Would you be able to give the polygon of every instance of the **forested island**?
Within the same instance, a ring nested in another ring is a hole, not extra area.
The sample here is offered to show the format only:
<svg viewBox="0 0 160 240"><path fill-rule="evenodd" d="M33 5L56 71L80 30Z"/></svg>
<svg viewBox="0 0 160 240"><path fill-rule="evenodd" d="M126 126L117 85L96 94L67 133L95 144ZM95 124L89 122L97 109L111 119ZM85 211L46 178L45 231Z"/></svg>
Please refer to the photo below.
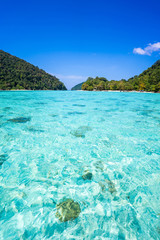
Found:
<svg viewBox="0 0 160 240"><path fill-rule="evenodd" d="M71 90L81 90L82 86L84 82L83 82L81 83L80 83L71 88Z"/></svg>
<svg viewBox="0 0 160 240"><path fill-rule="evenodd" d="M65 85L57 78L47 73L43 70L21 59L1 50L0 51L0 90L66 90ZM128 80L122 79L118 81L114 80L108 80L104 77L97 77L95 78L89 77L86 81L76 85L70 90L77 90L98 91L109 90L116 91L114 90L125 91L137 91L156 92L160 92L160 60L159 60L149 68L143 72L139 75L136 75Z"/></svg>
<svg viewBox="0 0 160 240"><path fill-rule="evenodd" d="M43 70L21 59L1 50L0 51L0 89L3 90L67 90L64 84L55 77L47 73Z"/></svg>
<svg viewBox="0 0 160 240"><path fill-rule="evenodd" d="M94 91L111 90L116 91L114 90L127 91L137 91L156 92L160 92L160 60L159 60L149 68L139 75L137 75L127 80L123 79L122 79L118 81L114 80L108 81L106 78L102 77L97 77L95 78L89 77L86 82L82 83L84 84L75 85L78 87L76 88L81 87L81 89L82 90ZM79 90L80 90L80 89L76 89Z"/></svg>

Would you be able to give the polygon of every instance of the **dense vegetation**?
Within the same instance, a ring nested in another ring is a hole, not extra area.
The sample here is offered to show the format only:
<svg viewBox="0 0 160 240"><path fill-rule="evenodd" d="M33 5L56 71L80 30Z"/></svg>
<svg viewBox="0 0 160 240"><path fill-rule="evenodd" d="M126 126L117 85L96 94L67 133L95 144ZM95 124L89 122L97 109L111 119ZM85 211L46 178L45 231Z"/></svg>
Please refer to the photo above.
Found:
<svg viewBox="0 0 160 240"><path fill-rule="evenodd" d="M145 91L160 92L160 60L153 65L138 76L137 75L127 80L123 79L119 81L115 81L115 80L108 81L106 78L100 77L93 78L89 77L86 82L84 82L82 86L82 90L86 90L90 91L97 90L101 91L102 90L113 90L130 91L134 90L139 91Z"/></svg>
<svg viewBox="0 0 160 240"><path fill-rule="evenodd" d="M29 63L21 59L11 55L1 50L0 51L0 89L5 90L23 89L34 90L66 90L66 88L63 83L59 81L56 77L51 75Z"/></svg>
<svg viewBox="0 0 160 240"><path fill-rule="evenodd" d="M85 82L81 82L83 83L78 84L71 88L71 90L81 90L82 86L82 84Z"/></svg>

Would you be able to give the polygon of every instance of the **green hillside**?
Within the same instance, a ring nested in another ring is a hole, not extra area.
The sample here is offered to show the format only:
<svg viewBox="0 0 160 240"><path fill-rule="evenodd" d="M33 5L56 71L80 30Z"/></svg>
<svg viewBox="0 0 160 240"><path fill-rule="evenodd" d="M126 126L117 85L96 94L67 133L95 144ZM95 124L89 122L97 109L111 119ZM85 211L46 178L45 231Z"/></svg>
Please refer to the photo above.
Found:
<svg viewBox="0 0 160 240"><path fill-rule="evenodd" d="M66 88L63 83L59 81L56 77L49 74L35 66L17 57L11 55L1 50L0 51L0 89L5 90L23 89L32 90L66 90Z"/></svg>
<svg viewBox="0 0 160 240"><path fill-rule="evenodd" d="M71 90L81 90L82 84L85 82L81 82L83 83L78 84L71 88Z"/></svg>
<svg viewBox="0 0 160 240"><path fill-rule="evenodd" d="M109 81L105 78L99 77L93 78L89 77L86 82L84 82L82 86L82 90L86 90L90 91L97 90L101 91L102 90L113 90L130 91L134 90L137 91L160 92L160 60L153 65L149 68L139 75L134 76L134 77L127 80L123 79L119 81L117 81L113 80Z"/></svg>

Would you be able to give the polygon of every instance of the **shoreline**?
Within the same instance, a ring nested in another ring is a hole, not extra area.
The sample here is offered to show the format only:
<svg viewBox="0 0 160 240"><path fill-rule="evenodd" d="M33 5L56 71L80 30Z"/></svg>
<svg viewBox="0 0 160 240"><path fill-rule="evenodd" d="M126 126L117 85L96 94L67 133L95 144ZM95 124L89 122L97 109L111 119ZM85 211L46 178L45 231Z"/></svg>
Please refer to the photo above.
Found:
<svg viewBox="0 0 160 240"><path fill-rule="evenodd" d="M74 92L78 91L79 93L79 91L86 92L116 92L114 93L119 92L126 93L124 92L129 93L129 92L132 93L160 93L160 92L154 92L140 91L132 90L134 91L130 91L114 90L100 90L102 91L98 90L89 91L87 90L49 90L51 89L45 90L36 90L22 89L8 90L4 90L0 89L0 92L20 92L35 91L63 91L61 92L66 91L70 91Z"/></svg>
<svg viewBox="0 0 160 240"><path fill-rule="evenodd" d="M160 92L154 92L140 91L135 91L137 90L133 91L135 90L131 91L127 91L115 90L101 90L103 91L97 90L90 91L86 90L75 90L73 91L78 91L91 92L121 92L126 93L124 92L129 93L127 92L136 93L160 93Z"/></svg>
<svg viewBox="0 0 160 240"><path fill-rule="evenodd" d="M131 92L135 93L133 92L140 93L157 93L159 92L154 92L140 91L135 91L137 90L129 91L115 90L111 91L113 90L102 90L105 92Z"/></svg>

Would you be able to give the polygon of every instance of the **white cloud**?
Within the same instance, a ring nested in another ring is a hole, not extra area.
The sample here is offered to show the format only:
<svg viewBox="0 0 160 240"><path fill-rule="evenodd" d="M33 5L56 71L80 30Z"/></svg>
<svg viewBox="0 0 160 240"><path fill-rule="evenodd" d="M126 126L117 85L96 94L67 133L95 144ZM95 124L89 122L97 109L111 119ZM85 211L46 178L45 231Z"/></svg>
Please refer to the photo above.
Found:
<svg viewBox="0 0 160 240"><path fill-rule="evenodd" d="M133 53L141 55L145 55L152 56L150 55L154 52L156 52L160 51L160 42L159 42L152 44L148 44L148 46L143 49L141 48L135 48L133 49Z"/></svg>
<svg viewBox="0 0 160 240"><path fill-rule="evenodd" d="M145 55L146 53L144 52L146 51L141 48L134 48L133 53L141 55Z"/></svg>

